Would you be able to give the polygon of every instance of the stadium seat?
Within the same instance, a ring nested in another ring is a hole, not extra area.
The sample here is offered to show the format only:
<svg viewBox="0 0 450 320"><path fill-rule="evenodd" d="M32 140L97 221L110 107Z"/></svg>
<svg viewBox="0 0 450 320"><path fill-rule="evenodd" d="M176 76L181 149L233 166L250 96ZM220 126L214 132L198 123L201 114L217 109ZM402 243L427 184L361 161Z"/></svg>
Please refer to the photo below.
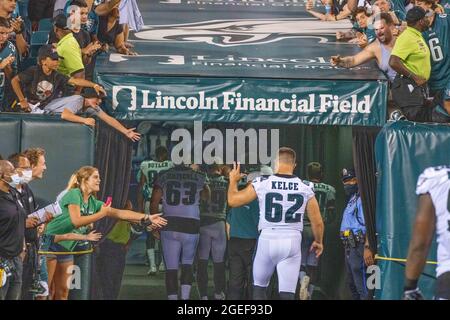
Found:
<svg viewBox="0 0 450 320"><path fill-rule="evenodd" d="M48 43L49 36L49 32L47 31L38 31L32 33L30 47L30 56L32 57L36 57L38 51L41 46Z"/></svg>
<svg viewBox="0 0 450 320"><path fill-rule="evenodd" d="M39 21L39 26L38 28L39 32L44 31L48 32L53 28L52 24L52 20L50 19L43 19Z"/></svg>
<svg viewBox="0 0 450 320"><path fill-rule="evenodd" d="M0 134L2 141L0 148L0 154L5 158L12 154L20 151L20 136L21 120L17 117L14 119L9 119L5 116L2 116L2 118L0 121Z"/></svg>

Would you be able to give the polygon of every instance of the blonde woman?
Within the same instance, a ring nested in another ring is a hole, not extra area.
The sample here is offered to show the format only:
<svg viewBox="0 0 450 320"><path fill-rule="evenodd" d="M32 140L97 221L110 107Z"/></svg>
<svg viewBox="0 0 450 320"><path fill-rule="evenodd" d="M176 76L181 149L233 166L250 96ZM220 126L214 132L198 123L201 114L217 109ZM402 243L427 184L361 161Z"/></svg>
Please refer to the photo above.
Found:
<svg viewBox="0 0 450 320"><path fill-rule="evenodd" d="M90 242L98 240L98 234L92 233L89 227L91 224L105 217L111 217L136 223L151 224L157 227L161 227L167 224L166 220L160 217L160 214L151 216L128 210L121 210L106 206L103 202L96 199L96 194L99 190L100 182L100 177L97 168L86 166L81 168L71 177L65 194L60 198L59 203L63 213L51 221L46 227L45 234L49 240L53 240L49 245L48 251L55 254L47 254L47 262L50 290L55 300L67 300L69 293L69 286L74 257L72 252L76 253L85 252L89 253L91 247ZM67 235L64 237L59 237L59 235ZM83 288L83 290L88 290L88 288Z"/></svg>

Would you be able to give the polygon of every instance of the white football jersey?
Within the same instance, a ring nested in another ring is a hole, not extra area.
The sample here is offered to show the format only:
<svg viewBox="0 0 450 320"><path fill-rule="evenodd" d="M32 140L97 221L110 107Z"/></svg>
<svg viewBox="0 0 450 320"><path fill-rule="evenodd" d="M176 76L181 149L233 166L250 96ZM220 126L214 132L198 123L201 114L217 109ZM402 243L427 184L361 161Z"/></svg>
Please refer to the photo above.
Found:
<svg viewBox="0 0 450 320"><path fill-rule="evenodd" d="M437 254L438 265L436 270L437 276L450 271L450 166L441 166L428 168L419 176L416 191L417 195L429 193L435 208L436 220L436 230L438 247Z"/></svg>
<svg viewBox="0 0 450 320"><path fill-rule="evenodd" d="M301 179L293 175L285 175L275 174L268 176L261 176L253 180L252 184L256 192L258 198L260 209L260 216L258 229L261 230L267 228L291 229L303 231L303 217L307 203L314 195L313 189L310 185L306 185Z"/></svg>

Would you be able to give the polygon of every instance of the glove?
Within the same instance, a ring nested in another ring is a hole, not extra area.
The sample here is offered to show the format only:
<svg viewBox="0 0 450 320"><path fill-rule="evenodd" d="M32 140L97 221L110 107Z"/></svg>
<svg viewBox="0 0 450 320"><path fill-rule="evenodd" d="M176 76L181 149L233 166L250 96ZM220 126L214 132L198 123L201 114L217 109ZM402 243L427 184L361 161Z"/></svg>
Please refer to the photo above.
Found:
<svg viewBox="0 0 450 320"><path fill-rule="evenodd" d="M405 290L403 294L402 300L424 300L424 297L419 288L417 288L413 290Z"/></svg>

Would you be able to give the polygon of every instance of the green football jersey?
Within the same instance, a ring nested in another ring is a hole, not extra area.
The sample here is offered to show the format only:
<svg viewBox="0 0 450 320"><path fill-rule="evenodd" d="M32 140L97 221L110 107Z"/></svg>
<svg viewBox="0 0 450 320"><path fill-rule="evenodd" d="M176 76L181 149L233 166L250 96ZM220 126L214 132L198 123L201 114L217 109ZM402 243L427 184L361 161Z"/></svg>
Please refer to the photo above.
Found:
<svg viewBox="0 0 450 320"><path fill-rule="evenodd" d="M328 216L333 213L328 210L331 204L334 206L335 199L336 197L336 193L335 188L327 184L323 183L314 183L314 190L315 196L318 202L321 214L325 224L326 223ZM306 213L304 216L304 225L310 225L310 221Z"/></svg>
<svg viewBox="0 0 450 320"><path fill-rule="evenodd" d="M149 200L152 194L153 184L160 173L173 167L174 166L172 162L168 160L161 162L150 160L148 161L143 161L140 166L140 169L138 175L138 180L140 180L140 175L143 174L146 178L147 182L143 189L144 199Z"/></svg>
<svg viewBox="0 0 450 320"><path fill-rule="evenodd" d="M446 14L436 14L432 25L425 31L422 34L429 47L432 61L431 66L431 75L429 81L429 85L432 90L439 90L445 88L450 80L450 15Z"/></svg>
<svg viewBox="0 0 450 320"><path fill-rule="evenodd" d="M211 217L225 220L226 216L227 202L227 196L228 182L225 177L215 174L217 175L210 175L208 176L210 192L210 202L206 203L202 203L201 210L201 216Z"/></svg>

